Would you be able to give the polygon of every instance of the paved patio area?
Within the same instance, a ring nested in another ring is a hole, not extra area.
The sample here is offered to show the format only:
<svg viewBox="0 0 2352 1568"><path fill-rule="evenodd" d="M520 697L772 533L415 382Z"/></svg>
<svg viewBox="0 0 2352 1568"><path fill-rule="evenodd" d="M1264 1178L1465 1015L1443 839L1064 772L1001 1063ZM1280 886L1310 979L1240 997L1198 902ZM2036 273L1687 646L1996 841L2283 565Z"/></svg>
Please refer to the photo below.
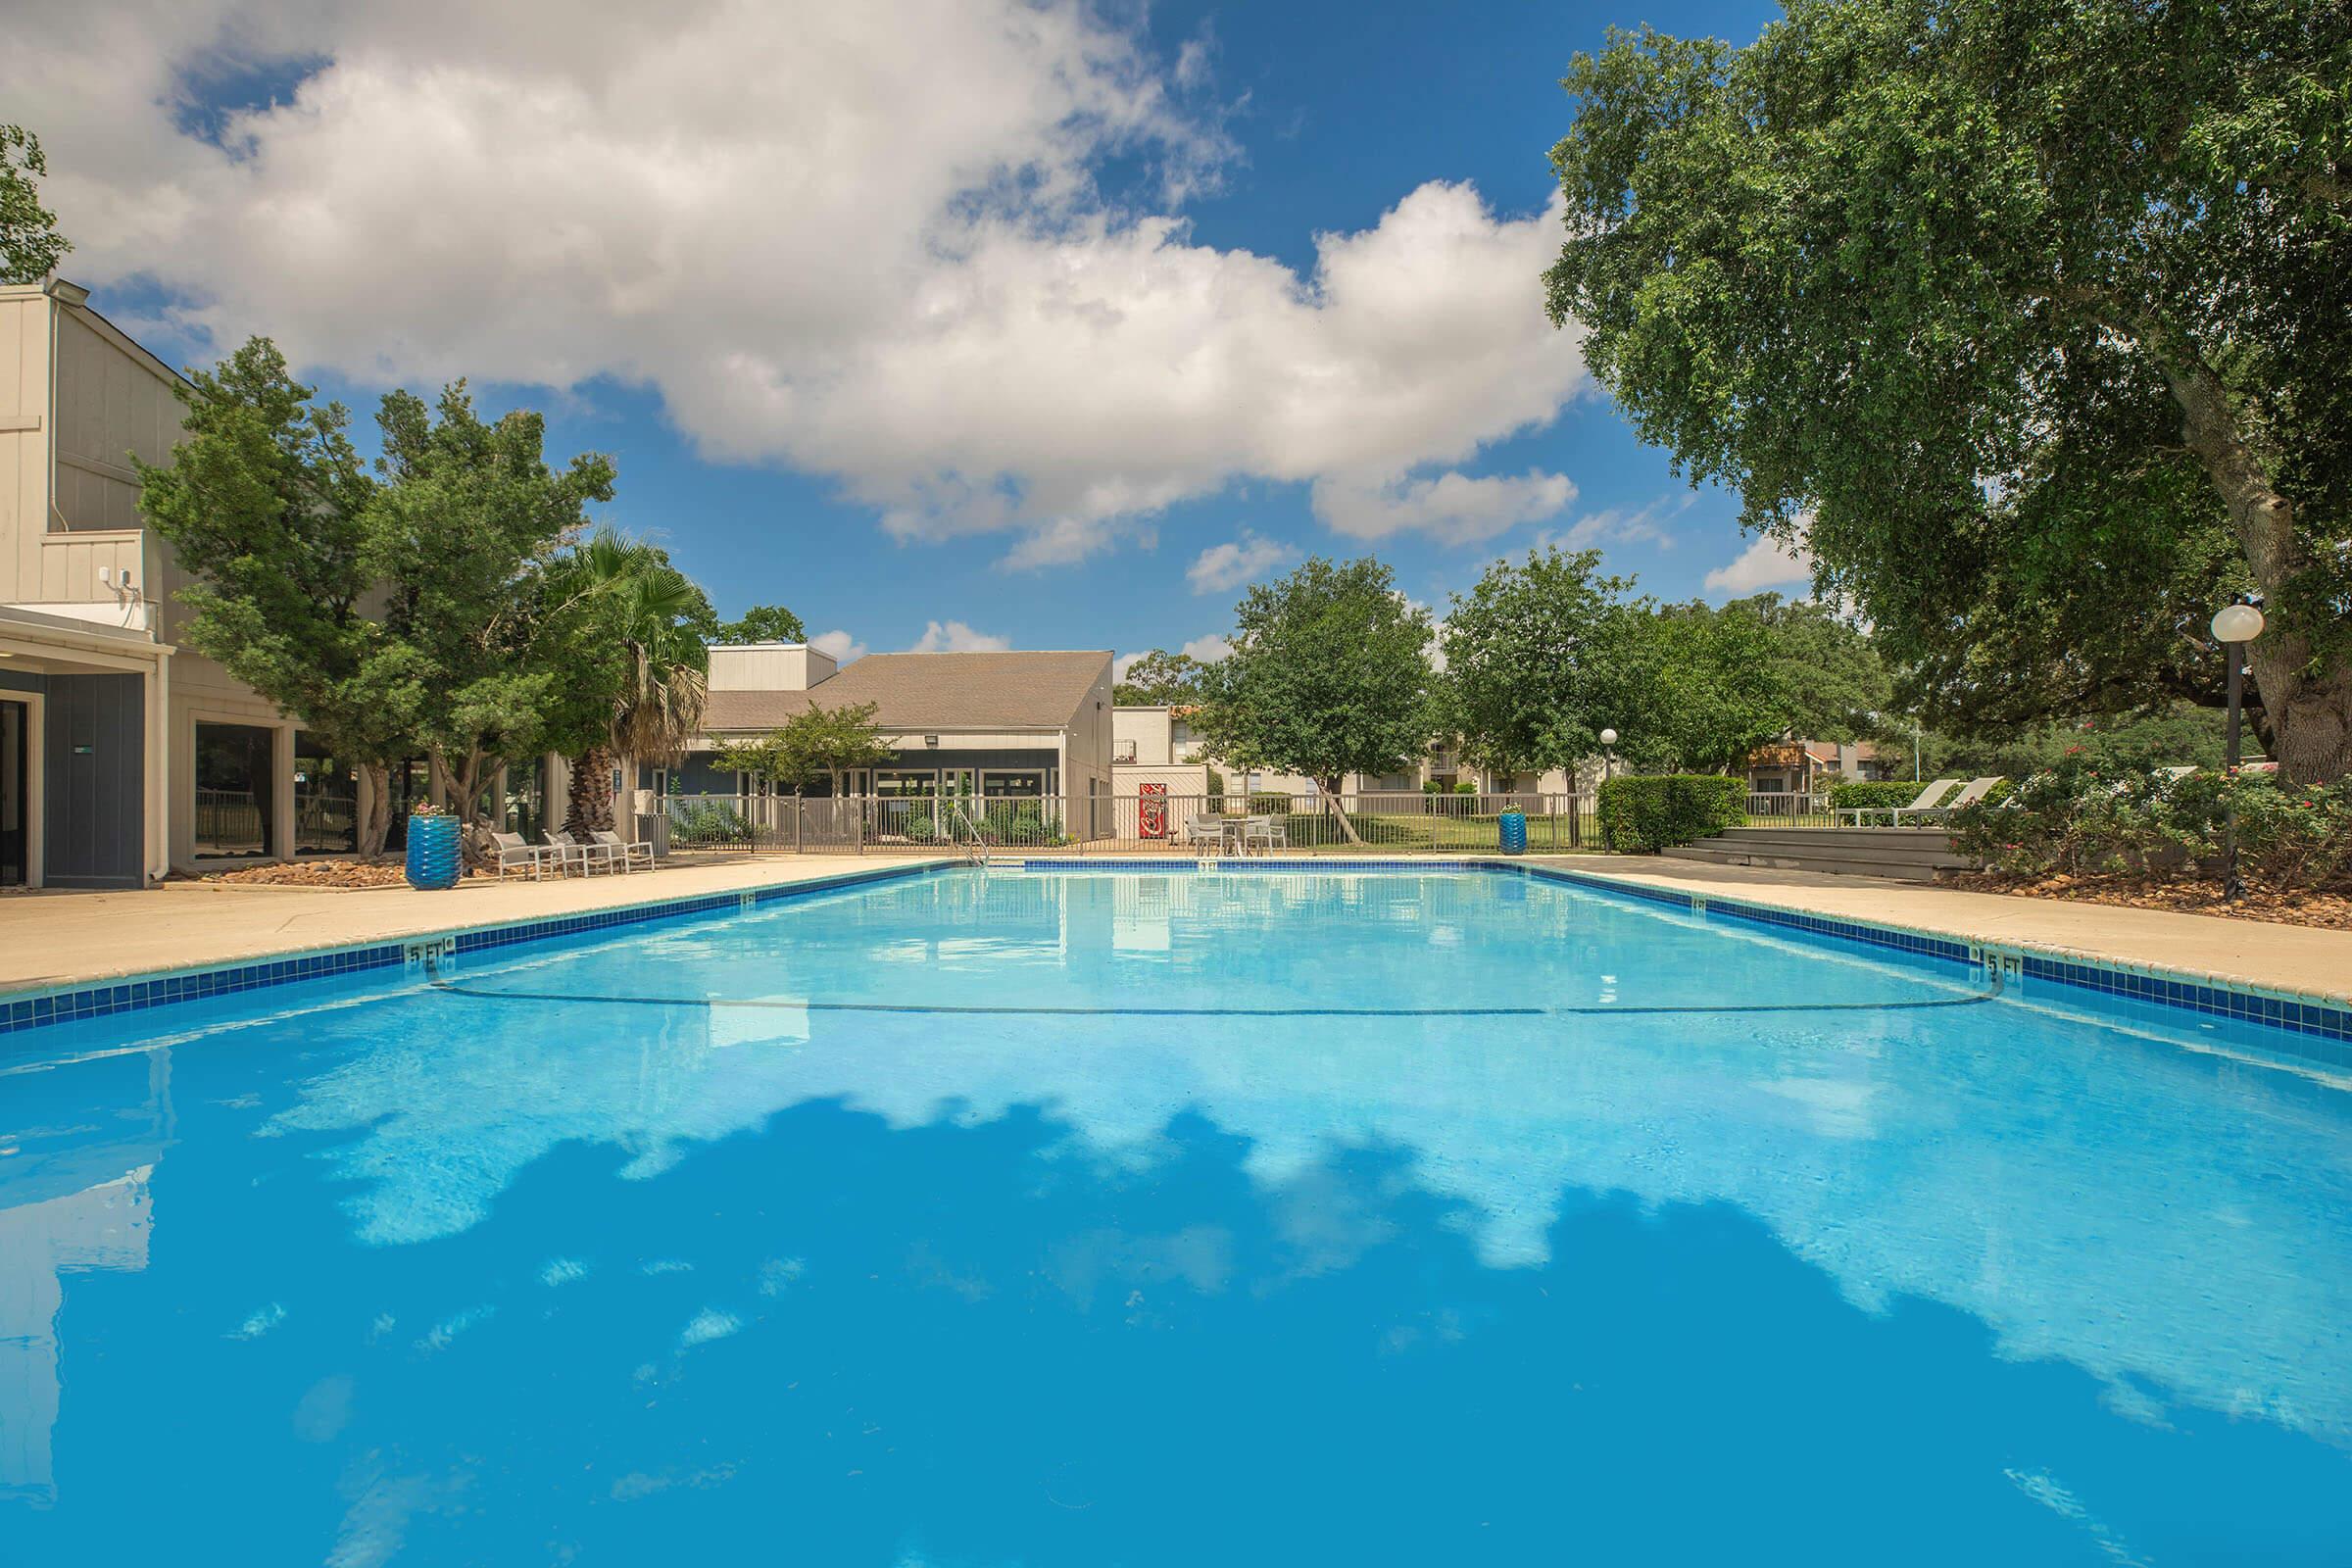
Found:
<svg viewBox="0 0 2352 1568"><path fill-rule="evenodd" d="M358 891L183 884L137 892L27 894L0 898L0 991L60 985L710 893L780 885L896 864L932 863L944 858L853 855L749 858L629 875L543 882L471 882L448 893L419 893L404 888ZM1891 923L1966 940L2031 947L2352 1002L2352 933L2162 911L1972 893L1903 882L1634 857L1579 855L1529 858L1574 870L1850 918ZM1171 871L1191 864L1190 858L1168 857Z"/></svg>
<svg viewBox="0 0 2352 1568"><path fill-rule="evenodd" d="M424 893L403 887L349 891L268 886L175 883L144 891L100 892L48 891L0 897L0 991L53 986L168 969L198 967L282 954L785 883L933 860L931 857L847 855L751 858L643 872L533 882L526 879L471 880L446 892Z"/></svg>
<svg viewBox="0 0 2352 1568"><path fill-rule="evenodd" d="M2232 982L2352 1001L2352 932L2131 907L1961 891L1918 883L1642 857L1580 855L1533 858L1569 869L1859 920L1889 923L1970 941L2036 948L2114 962L2150 966Z"/></svg>

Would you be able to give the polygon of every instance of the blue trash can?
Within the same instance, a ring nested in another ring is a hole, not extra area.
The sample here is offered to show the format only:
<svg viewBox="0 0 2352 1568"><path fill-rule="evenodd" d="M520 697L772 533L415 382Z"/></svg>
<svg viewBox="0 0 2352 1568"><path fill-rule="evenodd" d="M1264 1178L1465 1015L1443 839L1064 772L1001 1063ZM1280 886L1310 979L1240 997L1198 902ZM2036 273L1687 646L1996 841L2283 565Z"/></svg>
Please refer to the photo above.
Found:
<svg viewBox="0 0 2352 1568"><path fill-rule="evenodd" d="M454 887L459 878L461 860L459 823L455 815L413 815L409 821L405 868L406 879L412 887L423 890L443 890Z"/></svg>
<svg viewBox="0 0 2352 1568"><path fill-rule="evenodd" d="M1523 810L1515 807L1502 811L1498 819L1501 851L1509 855L1520 855L1526 853L1528 836L1526 815Z"/></svg>

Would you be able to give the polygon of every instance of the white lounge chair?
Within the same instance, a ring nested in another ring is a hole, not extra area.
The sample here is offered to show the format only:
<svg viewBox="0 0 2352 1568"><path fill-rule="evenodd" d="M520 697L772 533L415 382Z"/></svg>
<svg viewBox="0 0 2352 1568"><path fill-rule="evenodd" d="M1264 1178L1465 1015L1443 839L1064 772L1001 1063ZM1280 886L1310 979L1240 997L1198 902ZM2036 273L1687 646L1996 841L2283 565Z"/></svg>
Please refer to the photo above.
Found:
<svg viewBox="0 0 2352 1568"><path fill-rule="evenodd" d="M558 831L548 835L552 844L577 855L583 874L592 874L599 868L617 871L621 868L621 859L617 852L600 842L585 842L566 832Z"/></svg>
<svg viewBox="0 0 2352 1568"><path fill-rule="evenodd" d="M553 854L548 847L530 845L520 834L492 831L489 836L492 842L496 876L503 880L511 869L527 870L534 880L541 879Z"/></svg>
<svg viewBox="0 0 2352 1568"><path fill-rule="evenodd" d="M1954 777L1937 778L1924 786L1919 795L1905 807L1897 808L1885 807L1846 808L1840 814L1854 825L1860 825L1861 817L1900 811L1918 810L1931 808L1948 792L1958 787L1962 781Z"/></svg>
<svg viewBox="0 0 2352 1568"><path fill-rule="evenodd" d="M591 837L613 858L621 870L653 869L655 862L654 847L650 843L622 841L615 832L609 830L596 830ZM642 867L637 863L642 856Z"/></svg>
<svg viewBox="0 0 2352 1568"><path fill-rule="evenodd" d="M1901 825L1905 816L1939 820L1955 809L1979 803L1995 787L2003 781L2002 775L1975 778L1957 795L1940 806L1899 808L1891 812L1895 825Z"/></svg>
<svg viewBox="0 0 2352 1568"><path fill-rule="evenodd" d="M560 873L569 875L576 865L579 874L585 876L591 871L591 852L588 846L581 845L564 832L545 829L543 836L545 852L557 862Z"/></svg>

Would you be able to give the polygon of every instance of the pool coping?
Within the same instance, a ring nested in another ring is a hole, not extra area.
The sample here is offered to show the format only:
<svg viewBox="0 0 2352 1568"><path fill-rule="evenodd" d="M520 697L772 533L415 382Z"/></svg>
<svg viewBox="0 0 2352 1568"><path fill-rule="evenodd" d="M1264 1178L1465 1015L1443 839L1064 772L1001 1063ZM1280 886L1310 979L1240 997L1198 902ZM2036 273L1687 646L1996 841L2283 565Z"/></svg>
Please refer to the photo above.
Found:
<svg viewBox="0 0 2352 1568"><path fill-rule="evenodd" d="M2017 979L2039 980L2213 1016L2262 1024L2343 1047L2340 1065L2352 1066L2352 1004L2333 997L2100 956L2047 944L1994 941L1888 920L1856 920L1746 897L1725 897L1505 856L1447 857L1186 858L1149 860L1057 857L1003 858L988 862L991 871L1078 870L1123 874L1248 873L1477 870L1509 873L1612 893L1705 917L1716 915L1935 958ZM683 915L744 909L800 897L961 868L952 861L920 860L713 893L653 899L553 916L477 922L384 938L292 950L265 956L0 992L0 1035L328 976L407 965L472 952Z"/></svg>
<svg viewBox="0 0 2352 1568"><path fill-rule="evenodd" d="M1860 921L1755 899L1690 892L1600 873L1554 866L1520 865L1525 873L1626 895L1705 916L1715 914L1922 954L1998 971L2007 977L2046 981L2214 1016L2265 1024L2296 1034L2352 1045L2352 1005L2333 996L2259 984L2229 976L2135 962L2051 944L1975 938L1889 920ZM2341 1064L2352 1065L2352 1052L2345 1053Z"/></svg>
<svg viewBox="0 0 2352 1568"><path fill-rule="evenodd" d="M555 915L455 924L418 932L286 950L266 957L237 959L0 991L0 1037L58 1024L336 975L397 967L421 960L689 914L739 910L794 898L945 870L956 862L924 859L717 892L648 899Z"/></svg>
<svg viewBox="0 0 2352 1568"><path fill-rule="evenodd" d="M1022 869L1202 870L1277 873L1294 870L1500 870L1623 895L1704 917L1717 915L1898 951L1997 972L2006 978L2045 981L2212 1016L2269 1025L2293 1034L2352 1047L2352 1004L2334 996L2250 982L2239 978L2128 960L2052 944L1994 940L1886 919L1863 921L1754 898L1684 890L1613 875L1504 856L1417 857L1329 857L1271 859L1228 857L1182 858L1156 867L1059 858L1025 858ZM2325 1056L2339 1065L2352 1066L2352 1050Z"/></svg>

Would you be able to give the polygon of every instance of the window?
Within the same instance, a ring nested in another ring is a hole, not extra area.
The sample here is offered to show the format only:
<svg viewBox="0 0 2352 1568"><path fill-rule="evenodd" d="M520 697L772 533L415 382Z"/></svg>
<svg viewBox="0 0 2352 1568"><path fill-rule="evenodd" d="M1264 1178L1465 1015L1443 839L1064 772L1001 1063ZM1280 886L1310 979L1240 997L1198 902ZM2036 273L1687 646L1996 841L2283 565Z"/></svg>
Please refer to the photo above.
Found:
<svg viewBox="0 0 2352 1568"><path fill-rule="evenodd" d="M296 853L302 855L356 853L359 845L357 769L349 762L333 757L310 732L298 732L295 740L294 794L296 808Z"/></svg>
<svg viewBox="0 0 2352 1568"><path fill-rule="evenodd" d="M981 795L987 799L1042 799L1046 792L1045 773L1033 770L984 770L981 775Z"/></svg>
<svg viewBox="0 0 2352 1568"><path fill-rule="evenodd" d="M408 823L414 808L430 802L430 764L424 758L413 758L390 764L388 771L389 813L386 847L395 850L405 849Z"/></svg>
<svg viewBox="0 0 2352 1568"><path fill-rule="evenodd" d="M194 854L203 857L270 858L275 855L273 730L266 727L199 722L195 727Z"/></svg>
<svg viewBox="0 0 2352 1568"><path fill-rule="evenodd" d="M930 797L937 789L938 776L936 770L877 769L874 774L872 793L879 798Z"/></svg>
<svg viewBox="0 0 2352 1568"><path fill-rule="evenodd" d="M529 761L510 763L507 768L504 796L504 830L519 834L527 843L536 844L547 824L546 759L542 757Z"/></svg>

